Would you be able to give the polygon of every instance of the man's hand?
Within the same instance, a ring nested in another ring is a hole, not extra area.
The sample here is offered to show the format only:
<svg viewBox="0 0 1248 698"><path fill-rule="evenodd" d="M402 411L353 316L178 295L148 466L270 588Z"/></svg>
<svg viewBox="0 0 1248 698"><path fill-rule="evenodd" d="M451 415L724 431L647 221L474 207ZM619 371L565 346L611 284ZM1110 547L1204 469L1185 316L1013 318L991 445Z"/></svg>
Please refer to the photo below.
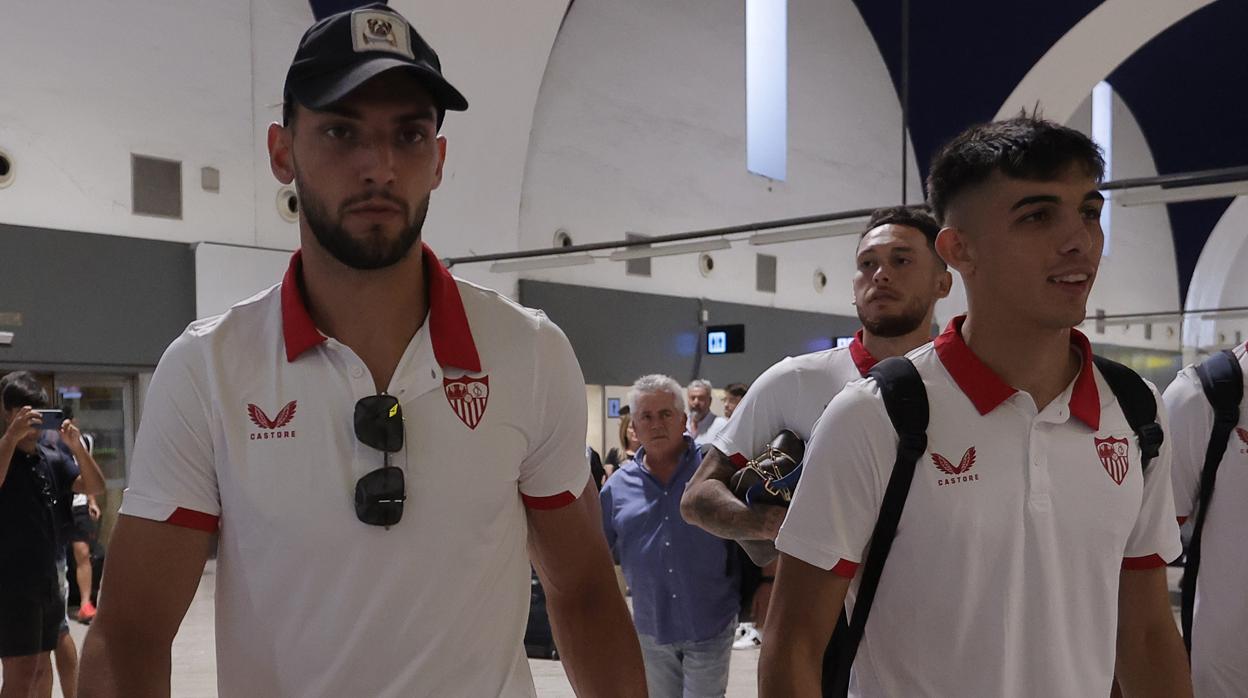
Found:
<svg viewBox="0 0 1248 698"><path fill-rule="evenodd" d="M41 415L28 405L20 408L7 425L3 438L9 442L9 446L15 448L18 443L37 434L42 421Z"/></svg>
<svg viewBox="0 0 1248 698"><path fill-rule="evenodd" d="M552 628L569 680L578 696L646 696L645 677L638 638L626 605L619 591L604 534L599 499L593 483L589 482L577 501L557 509L528 511L531 557L545 590Z"/></svg>
<svg viewBox="0 0 1248 698"><path fill-rule="evenodd" d="M60 436L62 440L67 446L76 459L82 460L82 455L87 453L83 444L81 432L77 426L70 420L66 418L60 426Z"/></svg>
<svg viewBox="0 0 1248 698"><path fill-rule="evenodd" d="M687 486L681 501L681 514L686 521L720 537L742 541L774 541L787 512L786 508L773 505L748 506L731 491L728 483L736 469L729 459L716 448L711 447ZM750 546L742 545L753 556Z"/></svg>
<svg viewBox="0 0 1248 698"><path fill-rule="evenodd" d="M90 495L88 498L88 514L92 521L97 523L101 515L101 511L94 495Z"/></svg>

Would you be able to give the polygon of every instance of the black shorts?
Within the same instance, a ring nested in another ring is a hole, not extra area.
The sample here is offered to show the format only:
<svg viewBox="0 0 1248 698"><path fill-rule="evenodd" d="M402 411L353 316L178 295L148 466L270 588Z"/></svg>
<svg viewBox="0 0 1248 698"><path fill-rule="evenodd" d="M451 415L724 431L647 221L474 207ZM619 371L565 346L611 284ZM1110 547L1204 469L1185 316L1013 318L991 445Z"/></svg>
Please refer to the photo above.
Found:
<svg viewBox="0 0 1248 698"><path fill-rule="evenodd" d="M91 519L88 506L73 506L72 513L73 525L70 534L70 540L73 542L91 542L95 536L95 522Z"/></svg>
<svg viewBox="0 0 1248 698"><path fill-rule="evenodd" d="M55 650L65 613L64 602L60 594L60 588L55 577L44 580L11 580L0 578L0 657L14 657L41 654Z"/></svg>

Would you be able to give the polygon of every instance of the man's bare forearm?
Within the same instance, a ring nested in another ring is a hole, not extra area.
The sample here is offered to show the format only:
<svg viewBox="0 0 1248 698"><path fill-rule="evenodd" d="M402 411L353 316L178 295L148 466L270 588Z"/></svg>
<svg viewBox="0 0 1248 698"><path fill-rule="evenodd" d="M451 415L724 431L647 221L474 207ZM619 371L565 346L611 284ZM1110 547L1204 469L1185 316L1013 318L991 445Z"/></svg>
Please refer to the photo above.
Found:
<svg viewBox="0 0 1248 698"><path fill-rule="evenodd" d="M140 644L131 639L112 637L108 627L97 617L84 641L80 668L78 698L168 698L170 694L171 648Z"/></svg>
<svg viewBox="0 0 1248 698"><path fill-rule="evenodd" d="M682 498L681 505L682 516L686 521L722 538L738 540L773 540L778 522L783 520L784 508L770 505L749 506L735 496L724 482L713 479L709 479L688 488Z"/></svg>
<svg viewBox="0 0 1248 698"><path fill-rule="evenodd" d="M626 605L614 578L605 578L585 592L551 596L548 589L547 599L553 634L570 683L578 696L646 696L645 676L638 639Z"/></svg>
<svg viewBox="0 0 1248 698"><path fill-rule="evenodd" d="M1119 655L1116 672L1124 697L1135 698L1140 696L1149 697L1183 698L1192 696L1190 672L1184 647L1180 636L1171 623L1171 627L1157 627L1137 638L1119 638Z"/></svg>

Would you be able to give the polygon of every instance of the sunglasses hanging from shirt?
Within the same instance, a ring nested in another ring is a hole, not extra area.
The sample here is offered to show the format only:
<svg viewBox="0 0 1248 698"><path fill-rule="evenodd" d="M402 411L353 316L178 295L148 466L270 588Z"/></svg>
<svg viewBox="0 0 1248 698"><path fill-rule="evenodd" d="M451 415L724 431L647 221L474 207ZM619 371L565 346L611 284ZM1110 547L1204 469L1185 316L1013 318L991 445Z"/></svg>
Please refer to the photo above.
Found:
<svg viewBox="0 0 1248 698"><path fill-rule="evenodd" d="M384 393L363 398L356 403L354 413L354 427L357 440L383 453L383 466L366 474L357 481L355 489L355 510L360 521L369 525L389 527L398 523L402 516L405 499L405 471L390 465L390 454L402 450L404 442L404 425L401 407L396 397Z"/></svg>

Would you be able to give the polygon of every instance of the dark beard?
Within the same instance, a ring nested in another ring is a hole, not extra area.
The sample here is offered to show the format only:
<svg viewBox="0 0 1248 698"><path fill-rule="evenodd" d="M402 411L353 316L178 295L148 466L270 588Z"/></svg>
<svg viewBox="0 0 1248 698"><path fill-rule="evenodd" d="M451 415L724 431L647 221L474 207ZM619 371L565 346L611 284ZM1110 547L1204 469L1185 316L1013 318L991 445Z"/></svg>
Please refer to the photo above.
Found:
<svg viewBox="0 0 1248 698"><path fill-rule="evenodd" d="M927 309L920 307L906 308L901 314L880 317L875 319L867 319L860 310L858 314L859 319L866 331L875 336L885 338L901 337L915 331L923 324L927 314Z"/></svg>
<svg viewBox="0 0 1248 698"><path fill-rule="evenodd" d="M309 228L320 245L340 263L357 270L374 270L389 267L405 259L412 248L420 239L430 200L429 195L418 205L415 216L407 226L392 240L385 239L376 225L369 229L364 239L356 239L342 227L341 222L332 220L322 203L310 194L310 189L301 185L297 178L300 205ZM371 193L344 202L343 207L372 198L382 198L402 207L404 219L408 218L408 204L386 193Z"/></svg>

